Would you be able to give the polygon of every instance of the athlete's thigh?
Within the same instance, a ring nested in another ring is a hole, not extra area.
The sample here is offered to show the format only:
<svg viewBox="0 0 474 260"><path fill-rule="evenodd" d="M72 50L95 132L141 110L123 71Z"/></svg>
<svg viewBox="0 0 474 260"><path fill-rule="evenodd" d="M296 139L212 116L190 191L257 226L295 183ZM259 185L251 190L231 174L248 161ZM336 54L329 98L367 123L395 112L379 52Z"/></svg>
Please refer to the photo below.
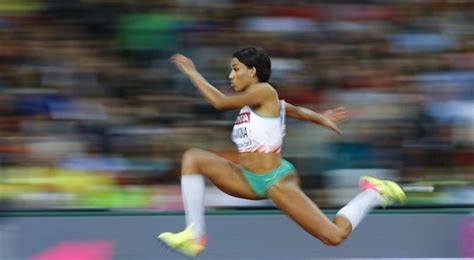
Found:
<svg viewBox="0 0 474 260"><path fill-rule="evenodd" d="M273 201L275 205L283 211L299 225L308 232L317 237L323 237L333 232L338 232L337 228L316 205L301 189L298 184L299 180L296 174L288 174L281 180L267 191L267 196Z"/></svg>
<svg viewBox="0 0 474 260"><path fill-rule="evenodd" d="M238 165L215 154L204 150L199 150L199 168L200 174L204 175L210 179L219 189L230 195L241 198L255 200L261 199L251 188L243 174L242 174Z"/></svg>

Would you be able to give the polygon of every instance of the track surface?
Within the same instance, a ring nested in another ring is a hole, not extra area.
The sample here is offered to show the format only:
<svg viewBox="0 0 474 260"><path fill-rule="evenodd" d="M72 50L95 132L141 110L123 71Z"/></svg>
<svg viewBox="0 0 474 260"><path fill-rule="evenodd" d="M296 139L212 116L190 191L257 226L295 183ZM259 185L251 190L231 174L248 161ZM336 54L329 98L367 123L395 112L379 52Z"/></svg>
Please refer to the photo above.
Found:
<svg viewBox="0 0 474 260"><path fill-rule="evenodd" d="M338 247L328 247L306 233L279 211L216 211L207 213L207 226L209 237L209 244L207 249L198 259L312 259L345 258L411 258L415 257L432 258L441 258L462 257L461 242L461 233L472 209L416 210L385 209L372 212L357 228L345 243ZM101 248L107 251L111 259L189 259L163 248L155 238L158 233L165 231L178 231L184 227L184 217L181 212L156 213L152 212L106 212L45 212L7 213L0 214L0 249L0 259L34 259L39 256L60 251L60 246L69 243L69 254L74 253L80 243L108 245ZM336 211L325 211L331 218ZM66 250L62 247L62 253L67 254Z"/></svg>

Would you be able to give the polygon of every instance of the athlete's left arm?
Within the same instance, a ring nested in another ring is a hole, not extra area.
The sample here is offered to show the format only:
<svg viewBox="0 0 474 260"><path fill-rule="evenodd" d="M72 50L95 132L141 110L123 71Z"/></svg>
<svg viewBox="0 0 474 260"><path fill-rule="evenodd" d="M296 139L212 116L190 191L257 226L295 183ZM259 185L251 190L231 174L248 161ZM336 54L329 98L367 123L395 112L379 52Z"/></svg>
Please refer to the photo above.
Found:
<svg viewBox="0 0 474 260"><path fill-rule="evenodd" d="M302 107L293 105L285 101L285 111L287 116L300 120L312 122L321 125L334 131L340 135L341 132L335 123L342 121L346 118L346 109L343 107L339 107L332 109L327 110L321 113L318 113L312 110Z"/></svg>

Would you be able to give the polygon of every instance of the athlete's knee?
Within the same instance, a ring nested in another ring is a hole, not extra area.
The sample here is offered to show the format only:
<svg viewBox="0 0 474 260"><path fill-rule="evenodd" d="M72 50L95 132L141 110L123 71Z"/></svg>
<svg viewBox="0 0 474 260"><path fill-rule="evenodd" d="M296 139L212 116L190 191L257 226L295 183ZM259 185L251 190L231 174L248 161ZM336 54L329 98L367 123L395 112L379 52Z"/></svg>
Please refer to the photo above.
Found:
<svg viewBox="0 0 474 260"><path fill-rule="evenodd" d="M319 238L324 244L331 246L338 246L348 237L338 233L332 233L330 234L326 234Z"/></svg>
<svg viewBox="0 0 474 260"><path fill-rule="evenodd" d="M198 173L199 169L199 163L205 151L197 148L190 148L183 153L182 162L182 175L190 174L194 174Z"/></svg>

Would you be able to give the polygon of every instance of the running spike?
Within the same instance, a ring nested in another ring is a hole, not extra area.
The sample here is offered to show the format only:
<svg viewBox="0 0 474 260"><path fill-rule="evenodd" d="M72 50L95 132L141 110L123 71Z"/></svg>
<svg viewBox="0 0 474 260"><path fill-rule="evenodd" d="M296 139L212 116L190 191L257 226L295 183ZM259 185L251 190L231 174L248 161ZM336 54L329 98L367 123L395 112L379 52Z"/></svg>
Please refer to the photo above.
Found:
<svg viewBox="0 0 474 260"><path fill-rule="evenodd" d="M392 181L388 180L381 180L371 176L361 176L359 183L359 187L362 192L368 189L372 189L376 191L380 194L382 198L381 205L385 207L394 203L398 203L402 204L406 202L406 197L405 193L401 187L396 183Z"/></svg>
<svg viewBox="0 0 474 260"><path fill-rule="evenodd" d="M192 233L193 226L191 225L181 232L177 233L173 233L169 232L161 233L157 238L170 248L178 252L190 257L196 257L206 248L207 242L207 236L202 237L197 239L193 238L193 231Z"/></svg>

